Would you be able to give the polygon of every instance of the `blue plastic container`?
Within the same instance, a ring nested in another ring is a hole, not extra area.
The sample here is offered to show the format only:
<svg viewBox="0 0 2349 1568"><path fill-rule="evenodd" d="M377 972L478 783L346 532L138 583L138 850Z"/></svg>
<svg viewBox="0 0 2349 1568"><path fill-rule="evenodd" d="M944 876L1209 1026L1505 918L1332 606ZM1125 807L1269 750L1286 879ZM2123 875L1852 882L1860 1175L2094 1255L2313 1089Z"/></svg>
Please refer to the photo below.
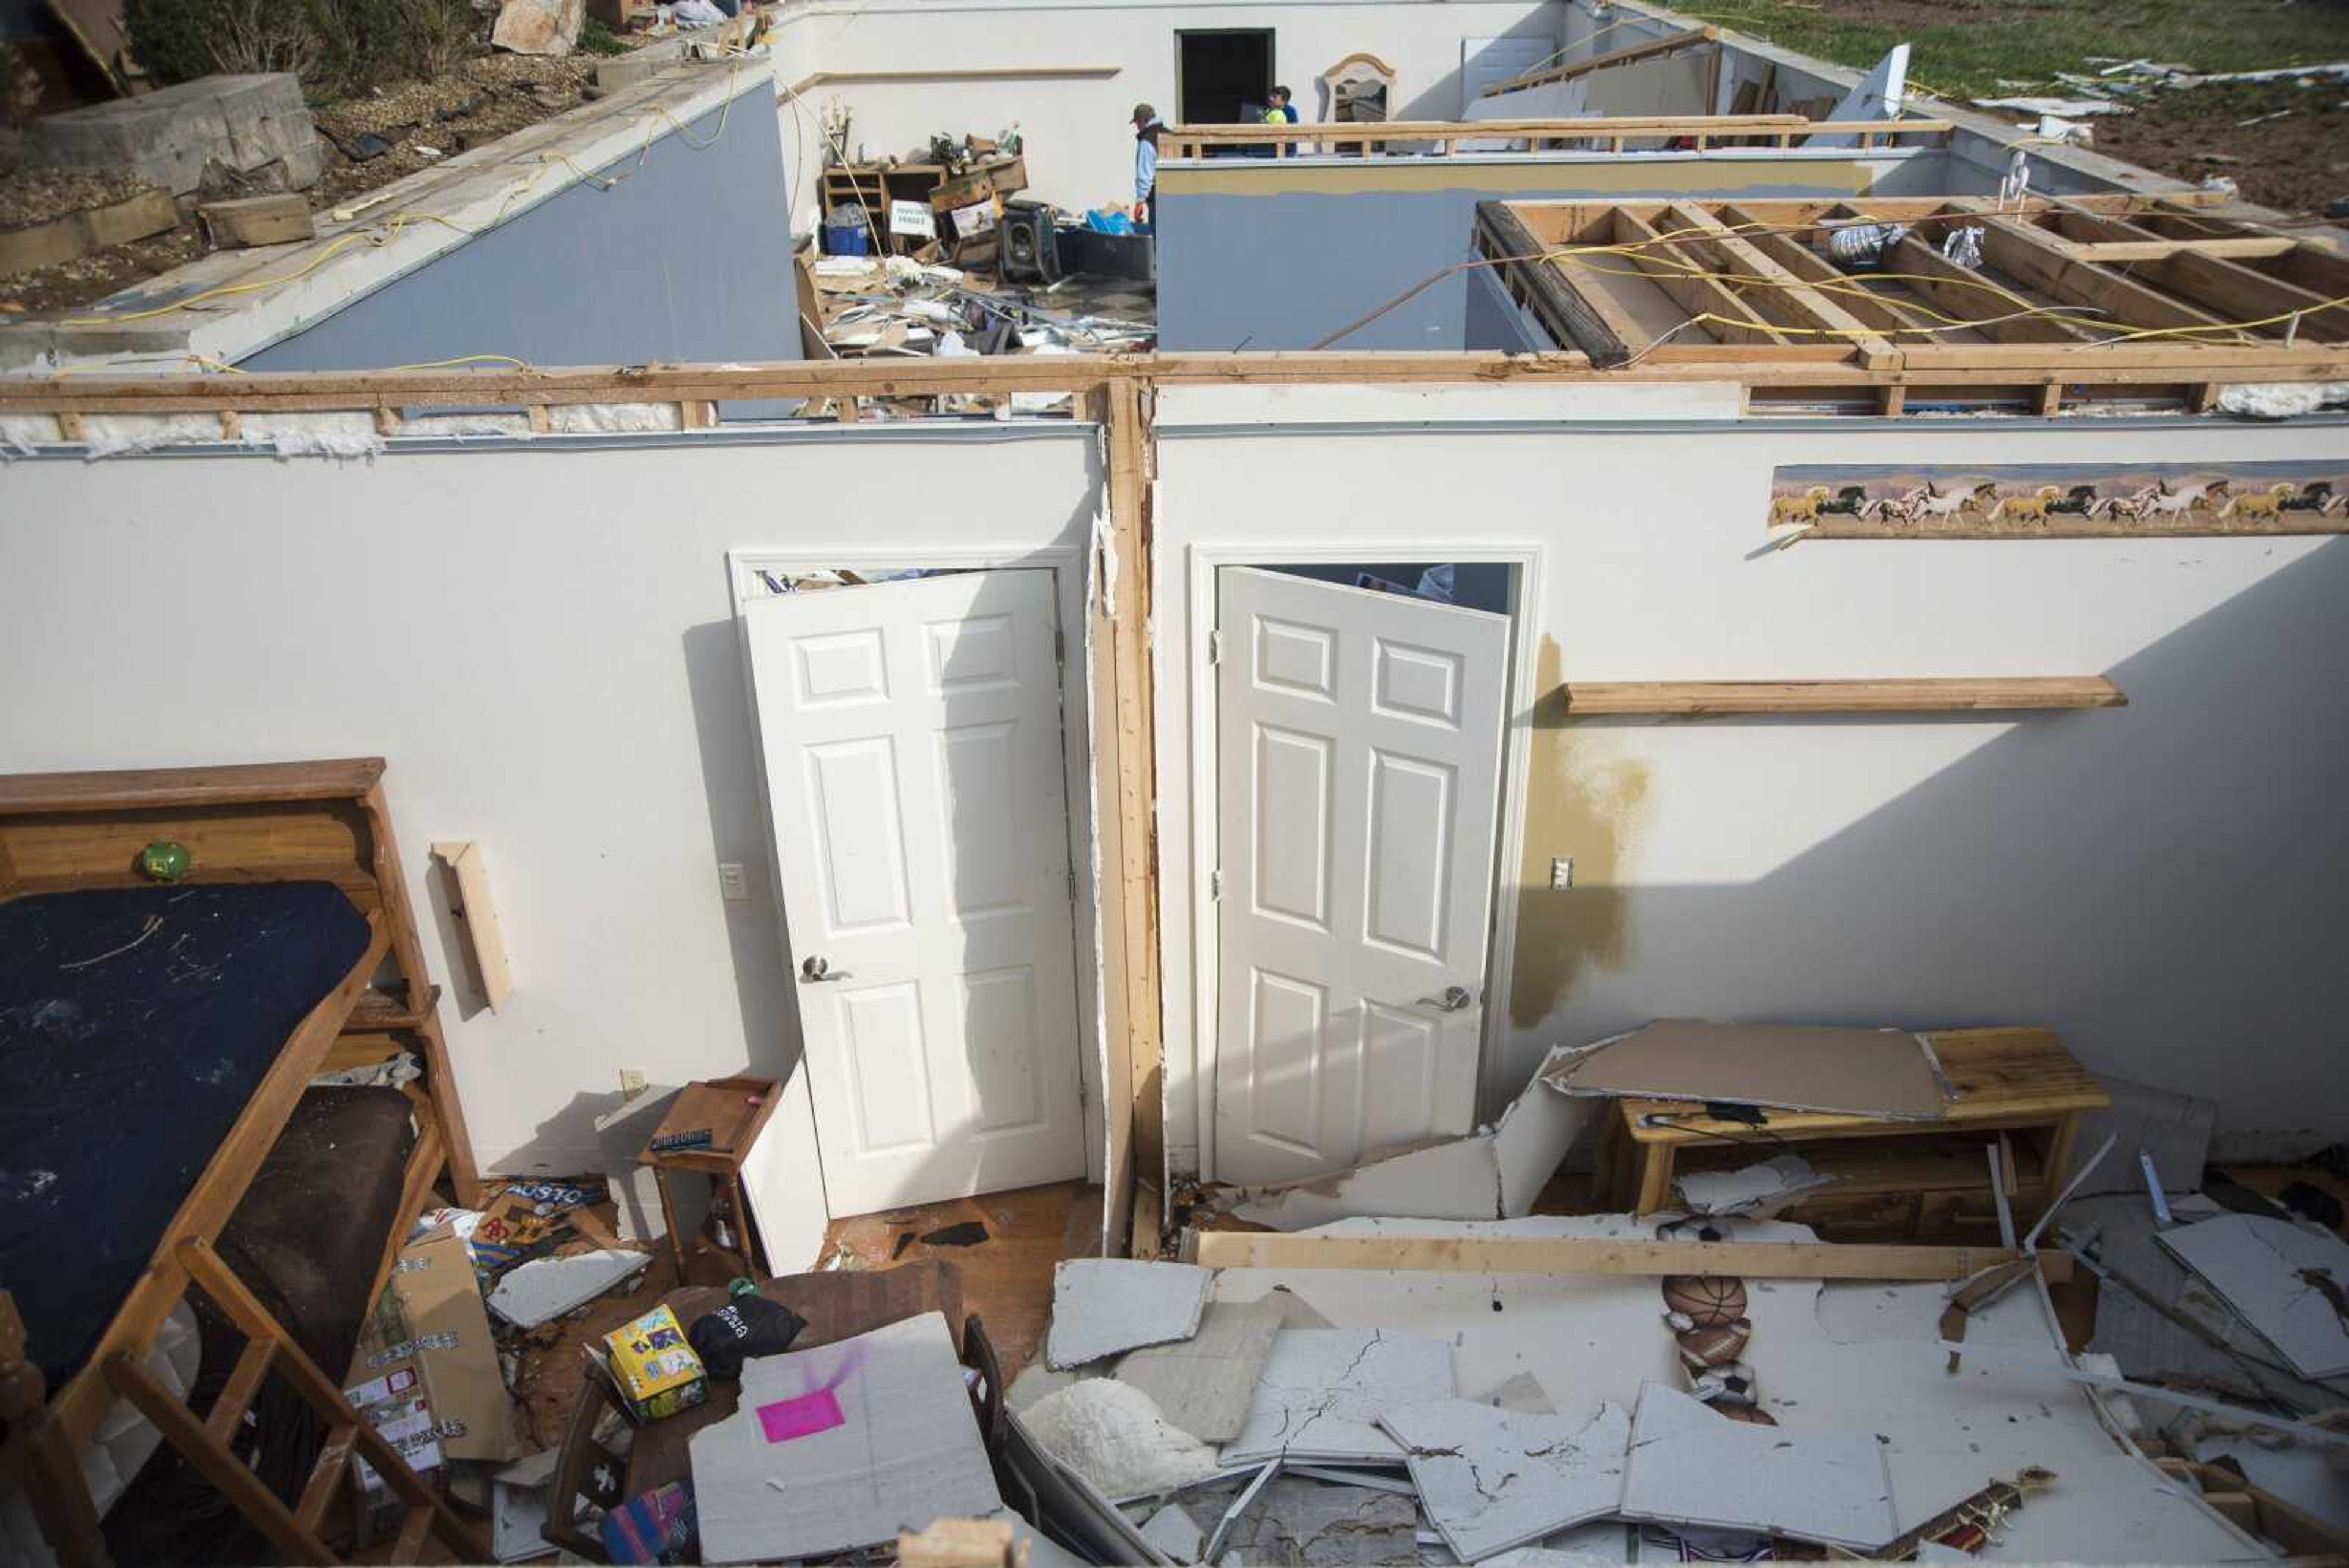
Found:
<svg viewBox="0 0 2349 1568"><path fill-rule="evenodd" d="M862 223L843 225L825 224L823 230L824 249L828 254L863 256L870 254L867 228Z"/></svg>

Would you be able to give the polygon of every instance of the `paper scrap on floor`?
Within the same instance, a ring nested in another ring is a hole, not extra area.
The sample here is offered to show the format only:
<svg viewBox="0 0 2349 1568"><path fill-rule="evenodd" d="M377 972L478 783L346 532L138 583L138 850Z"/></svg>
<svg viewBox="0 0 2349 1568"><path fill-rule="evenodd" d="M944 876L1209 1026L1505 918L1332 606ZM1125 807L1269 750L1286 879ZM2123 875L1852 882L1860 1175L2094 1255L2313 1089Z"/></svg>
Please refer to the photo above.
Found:
<svg viewBox="0 0 2349 1568"><path fill-rule="evenodd" d="M1616 1511L1621 1499L1631 1423L1619 1406L1602 1405L1595 1416L1527 1415L1467 1400L1449 1400L1387 1411L1381 1426L1400 1443L1429 1519L1461 1562L1471 1563Z"/></svg>
<svg viewBox="0 0 2349 1568"><path fill-rule="evenodd" d="M944 1316L933 1312L818 1348L745 1362L738 1412L692 1436L688 1449L705 1563L716 1563L787 1561L845 1552L886 1542L942 1517L977 1517L1002 1506Z"/></svg>
<svg viewBox="0 0 2349 1568"><path fill-rule="evenodd" d="M1386 1411L1449 1397L1454 1393L1449 1345L1442 1340L1372 1328L1283 1331L1274 1338L1240 1436L1224 1447L1220 1458L1226 1466L1261 1462L1280 1455L1301 1460L1399 1460L1402 1450L1376 1423Z"/></svg>
<svg viewBox="0 0 2349 1568"><path fill-rule="evenodd" d="M2349 1244L2282 1219L2235 1214L2160 1232L2160 1244L2209 1282L2302 1376L2323 1379L2349 1373Z"/></svg>
<svg viewBox="0 0 2349 1568"><path fill-rule="evenodd" d="M1543 1075L1553 1086L1571 1095L1722 1102L1802 1111L1906 1120L1940 1119L1946 1107L1929 1037L1903 1030L1797 1025L1723 1023L1669 1018L1557 1056Z"/></svg>
<svg viewBox="0 0 2349 1568"><path fill-rule="evenodd" d="M1068 1369L1143 1346L1186 1339L1196 1332L1213 1282L1211 1271L1186 1264L1122 1260L1081 1259L1062 1261L1056 1265L1047 1361L1053 1369Z"/></svg>
<svg viewBox="0 0 2349 1568"><path fill-rule="evenodd" d="M1816 1189L1832 1184L1839 1178L1817 1172L1798 1155L1788 1154L1734 1170L1686 1172L1676 1177L1674 1183L1692 1213L1711 1216L1741 1215L1775 1215Z"/></svg>
<svg viewBox="0 0 2349 1568"><path fill-rule="evenodd" d="M1800 1432L1733 1421L1692 1397L1658 1383L1644 1386L1635 1412L1621 1501L1623 1516L1650 1521L1771 1531L1864 1552L1889 1542L1899 1533L1883 1445L1874 1434Z"/></svg>

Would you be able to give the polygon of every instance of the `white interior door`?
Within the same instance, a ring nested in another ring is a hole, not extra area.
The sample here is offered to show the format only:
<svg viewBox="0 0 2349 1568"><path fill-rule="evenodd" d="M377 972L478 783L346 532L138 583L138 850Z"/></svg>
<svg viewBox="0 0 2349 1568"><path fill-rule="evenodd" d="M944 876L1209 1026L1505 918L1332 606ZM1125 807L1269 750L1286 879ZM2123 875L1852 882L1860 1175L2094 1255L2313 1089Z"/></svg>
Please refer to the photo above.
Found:
<svg viewBox="0 0 2349 1568"><path fill-rule="evenodd" d="M742 617L828 1200L834 1216L1083 1176L1072 917L1052 574L1042 570L994 570L783 596L746 604Z"/></svg>
<svg viewBox="0 0 2349 1568"><path fill-rule="evenodd" d="M1468 1130L1473 1122L1492 889L1509 632L1507 617L1257 569L1228 566L1217 572L1218 994L1216 1044L1216 1176L1237 1183L1285 1179L1345 1167L1393 1144Z"/></svg>

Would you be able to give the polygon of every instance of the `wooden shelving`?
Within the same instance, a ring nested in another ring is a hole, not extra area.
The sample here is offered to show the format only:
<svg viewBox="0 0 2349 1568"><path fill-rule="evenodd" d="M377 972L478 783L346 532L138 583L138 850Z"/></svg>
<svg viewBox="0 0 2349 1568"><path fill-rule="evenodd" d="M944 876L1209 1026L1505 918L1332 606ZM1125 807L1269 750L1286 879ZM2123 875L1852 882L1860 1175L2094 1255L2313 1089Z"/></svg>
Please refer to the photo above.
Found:
<svg viewBox="0 0 2349 1568"><path fill-rule="evenodd" d="M1564 688L1568 717L1614 716L1693 717L1773 714L2017 712L2123 707L2128 699L2108 679L2097 676L1880 680L1572 682Z"/></svg>

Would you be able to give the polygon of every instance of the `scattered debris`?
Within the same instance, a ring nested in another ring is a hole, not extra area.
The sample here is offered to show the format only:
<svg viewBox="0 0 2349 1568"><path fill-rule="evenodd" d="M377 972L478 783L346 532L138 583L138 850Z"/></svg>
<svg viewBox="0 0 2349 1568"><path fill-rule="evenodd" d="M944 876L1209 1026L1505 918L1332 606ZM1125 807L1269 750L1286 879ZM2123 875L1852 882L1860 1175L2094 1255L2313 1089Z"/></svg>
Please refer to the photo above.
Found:
<svg viewBox="0 0 2349 1568"><path fill-rule="evenodd" d="M1225 1465L1257 1463L1276 1458L1346 1462L1399 1460L1402 1449L1377 1423L1387 1411L1448 1398L1454 1394L1449 1349L1442 1340L1371 1329L1341 1328L1319 1331L1285 1330L1276 1335L1240 1436L1223 1448Z"/></svg>
<svg viewBox="0 0 2349 1568"><path fill-rule="evenodd" d="M1863 1551L1890 1540L1899 1532L1883 1446L1874 1435L1796 1432L1727 1420L1698 1400L1651 1382L1643 1387L1634 1417L1621 1503L1624 1517L1669 1523L1697 1523L1723 1528L1775 1532Z"/></svg>
<svg viewBox="0 0 2349 1568"><path fill-rule="evenodd" d="M1503 1550L1536 1542L1560 1530L1616 1512L1621 1501L1631 1422L1619 1407L1603 1404L1595 1416L1529 1415L1457 1399L1387 1411L1381 1427L1402 1445L1424 1510L1457 1558L1472 1563Z"/></svg>
<svg viewBox="0 0 2349 1568"><path fill-rule="evenodd" d="M737 1413L694 1434L688 1445L704 1561L714 1564L816 1558L894 1540L911 1521L991 1513L1003 1506L975 1420L939 1418L968 1397L945 1317L932 1312L825 1346L748 1361Z"/></svg>
<svg viewBox="0 0 2349 1568"><path fill-rule="evenodd" d="M1806 1195L1839 1179L1833 1175L1817 1172L1800 1155L1785 1154L1754 1166L1725 1171L1692 1171L1675 1176L1674 1183L1691 1211L1700 1215L1746 1215L1773 1218Z"/></svg>
<svg viewBox="0 0 2349 1568"><path fill-rule="evenodd" d="M923 1245L965 1247L978 1244L988 1241L988 1233L983 1223L973 1220L965 1220L936 1229L922 1234L919 1239Z"/></svg>
<svg viewBox="0 0 2349 1568"><path fill-rule="evenodd" d="M1220 1443L1237 1438L1244 1427L1251 1396L1285 1314L1278 1301L1260 1300L1244 1303L1215 1303L1206 1307L1195 1334L1180 1342L1133 1350L1117 1363L1114 1376L1150 1396L1172 1425L1206 1443Z"/></svg>
<svg viewBox="0 0 2349 1568"><path fill-rule="evenodd" d="M648 1252L617 1250L597 1250L567 1256L542 1258L515 1267L506 1274L489 1296L489 1306L506 1321L521 1328L532 1328L571 1312L647 1267L652 1260Z"/></svg>
<svg viewBox="0 0 2349 1568"><path fill-rule="evenodd" d="M1048 1341L1047 1364L1057 1370L1079 1366L1138 1347L1187 1339L1197 1331L1214 1280L1211 1271L1188 1265L1118 1260L1080 1259L1061 1261L1055 1267L1052 1319Z"/></svg>
<svg viewBox="0 0 2349 1568"><path fill-rule="evenodd" d="M2325 1378L2349 1375L2349 1243L2284 1220L2233 1214L2160 1233L2159 1243L2208 1282L2304 1377Z"/></svg>

